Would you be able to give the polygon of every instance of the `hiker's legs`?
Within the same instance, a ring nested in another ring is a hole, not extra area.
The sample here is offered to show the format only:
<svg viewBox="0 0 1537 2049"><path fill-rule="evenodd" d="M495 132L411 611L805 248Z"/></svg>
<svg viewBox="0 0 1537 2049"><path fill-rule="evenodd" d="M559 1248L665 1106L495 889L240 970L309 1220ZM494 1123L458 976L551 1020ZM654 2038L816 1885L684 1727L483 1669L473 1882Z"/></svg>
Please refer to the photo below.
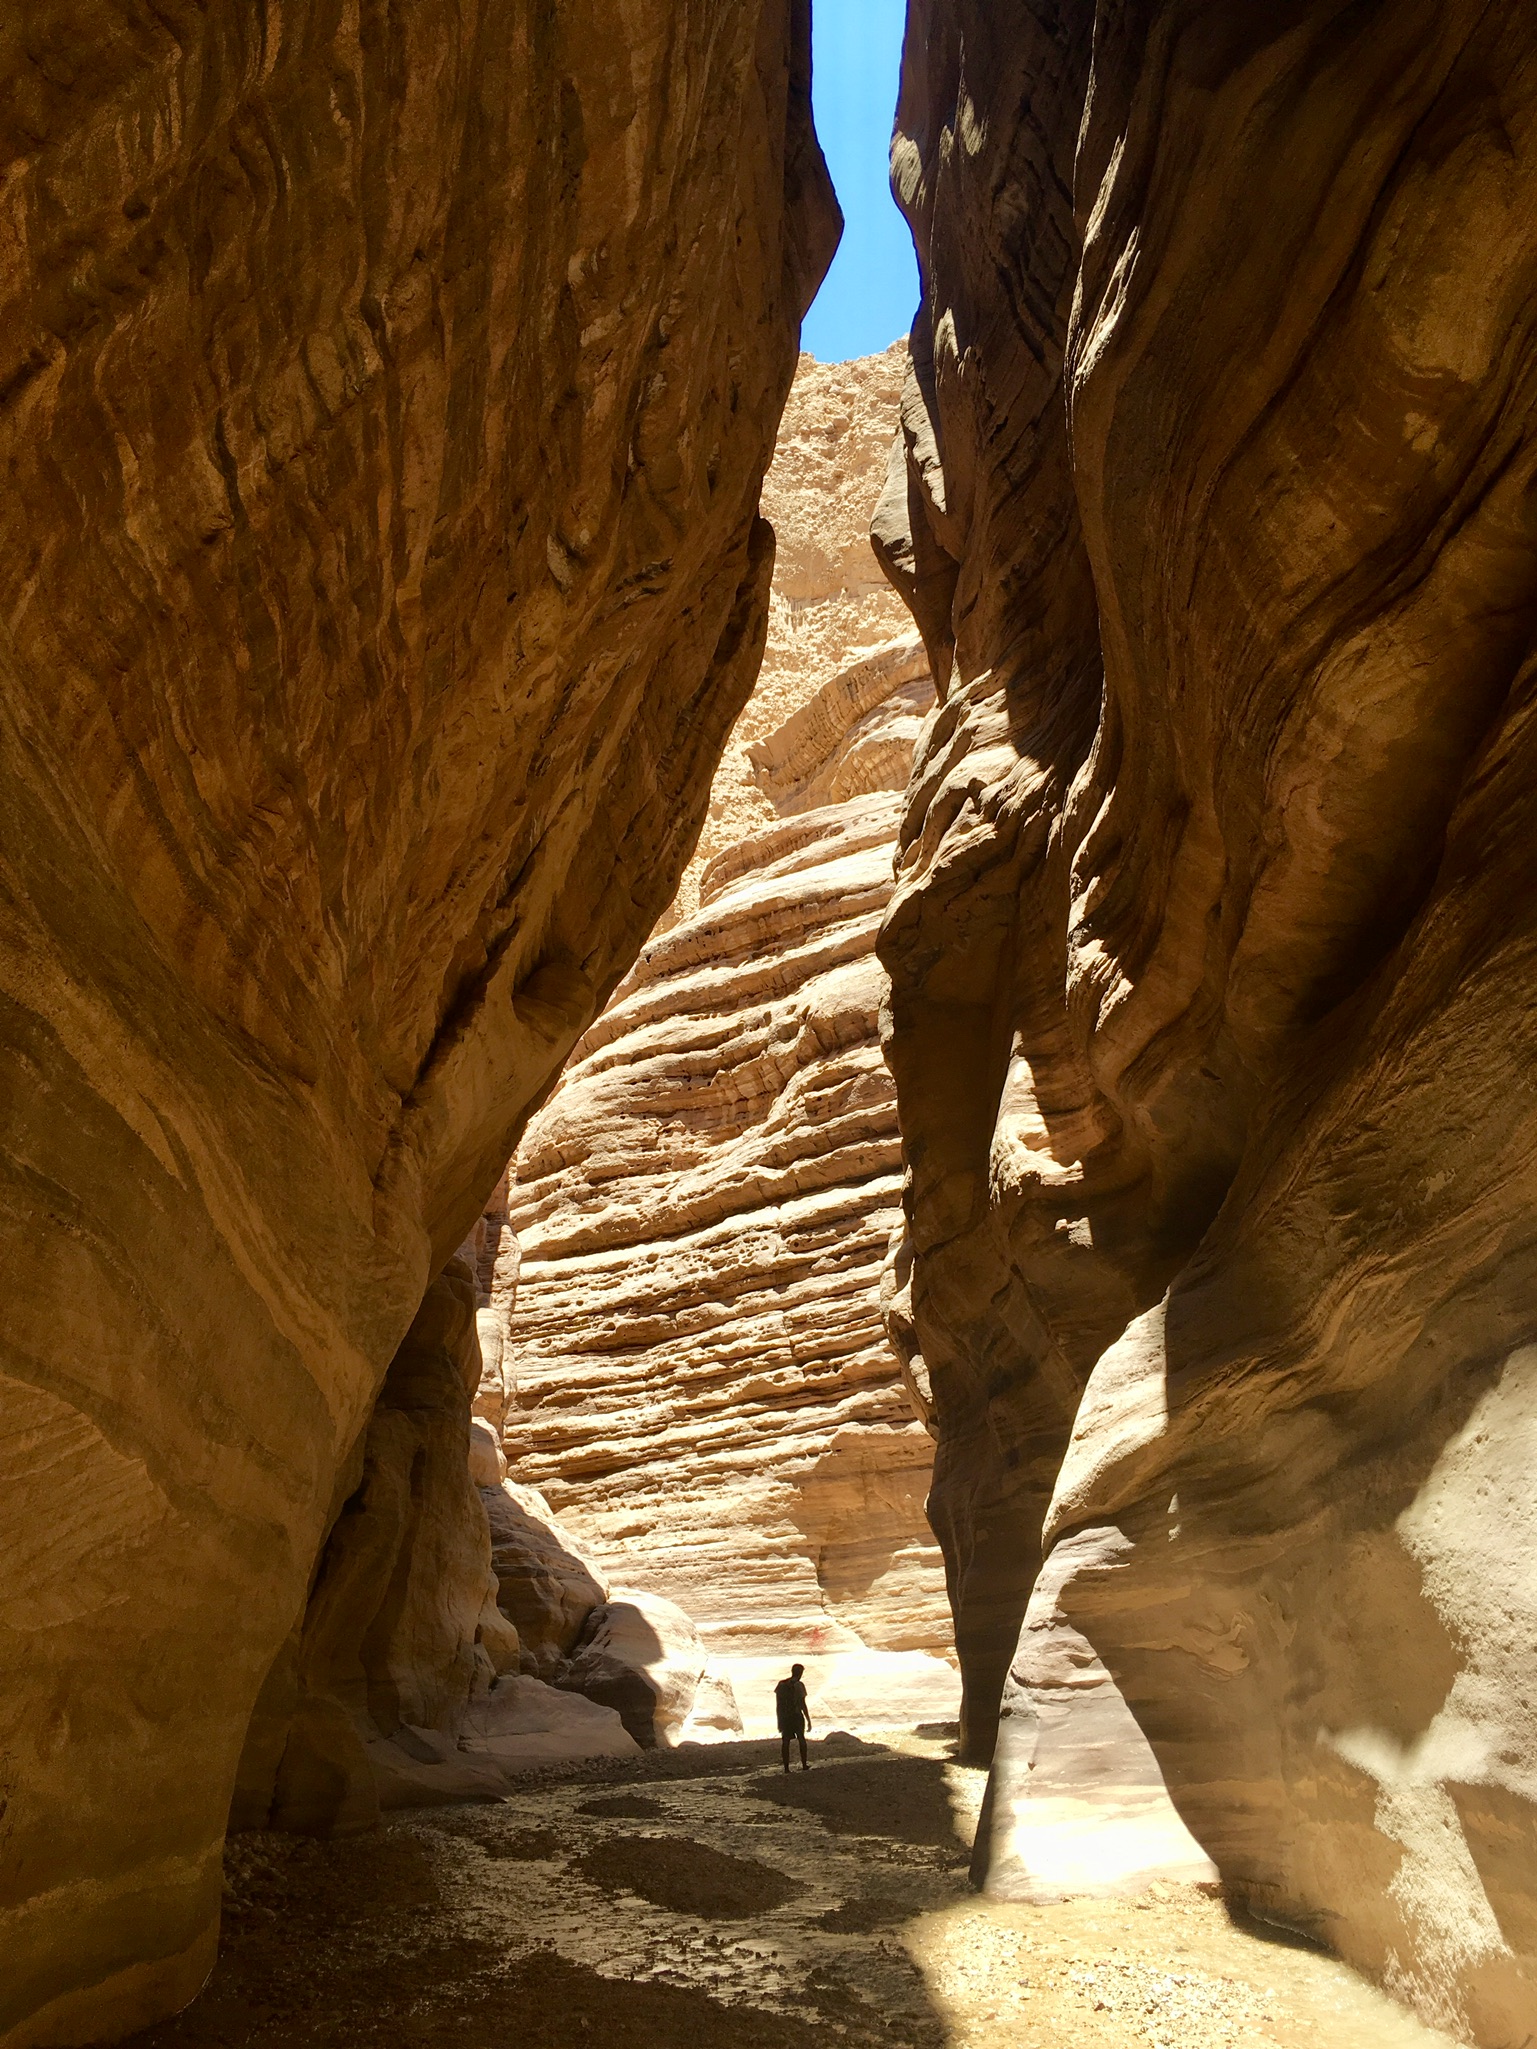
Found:
<svg viewBox="0 0 1537 2049"><path fill-rule="evenodd" d="M783 1769L787 1774L790 1770L790 1753L791 1733L787 1730L781 1730ZM804 1742L801 1747L804 1751Z"/></svg>
<svg viewBox="0 0 1537 2049"><path fill-rule="evenodd" d="M804 1726L797 1732L800 1758L803 1771L808 1768L807 1744ZM788 1743L786 1749L786 1761L788 1769Z"/></svg>

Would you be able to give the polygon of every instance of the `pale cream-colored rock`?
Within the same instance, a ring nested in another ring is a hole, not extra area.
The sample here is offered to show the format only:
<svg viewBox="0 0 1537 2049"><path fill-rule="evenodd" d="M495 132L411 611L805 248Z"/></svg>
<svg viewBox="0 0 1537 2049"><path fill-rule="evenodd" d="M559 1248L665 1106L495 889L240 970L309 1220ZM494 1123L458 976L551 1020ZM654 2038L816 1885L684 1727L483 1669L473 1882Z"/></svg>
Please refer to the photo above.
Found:
<svg viewBox="0 0 1537 2049"><path fill-rule="evenodd" d="M1537 872L1537 15L1516 0L1235 8L1162 0L1131 8L914 0L892 166L926 279L903 415L903 468L880 507L881 546L923 627L947 696L916 765L882 956L892 976L890 1047L910 1168L908 1248L890 1295L904 1354L929 1383L938 1437L934 1506L952 1569L972 1749L981 1753L1012 1657L1024 1706L1063 1707L1018 1634L1026 1633L1087 1647L1135 1716L1180 1814L1239 1901L1328 1942L1456 2037L1506 2049L1527 2039L1537 2007L1537 1565L1530 1508L1537 1360ZM1090 1734L1112 1705L1100 1684L1084 1692Z"/></svg>
<svg viewBox="0 0 1537 2049"><path fill-rule="evenodd" d="M510 1199L524 1262L512 1343L517 1391L503 1441L513 1475L536 1485L608 1573L677 1600L717 1654L776 1654L781 1647L936 1649L949 1641L937 1556L923 1519L931 1442L908 1406L880 1325L878 1285L901 1187L891 1085L875 1042L882 981L869 952L887 895L895 797L853 799L773 826L721 860L738 869L695 917L653 942L622 998L601 1020L521 1149Z"/></svg>
<svg viewBox="0 0 1537 2049"><path fill-rule="evenodd" d="M618 1589L589 1618L579 1643L558 1676L557 1684L616 1707L631 1735L644 1747L675 1747L691 1714L706 1667L706 1652L692 1620L678 1605L651 1592Z"/></svg>
<svg viewBox="0 0 1537 2049"><path fill-rule="evenodd" d="M365 1746L380 1809L388 1810L506 1797L513 1776L537 1765L637 1756L639 1748L614 1710L515 1672L502 1677L468 1704L451 1732L435 1727L403 1725L390 1737L372 1740Z"/></svg>
<svg viewBox="0 0 1537 2049"><path fill-rule="evenodd" d="M697 909L702 874L717 855L778 814L774 796L754 772L753 749L859 654L909 632L908 612L882 575L868 538L869 515L883 483L907 358L906 343L900 340L881 355L831 365L802 354L763 488L763 511L776 530L776 551L767 640L757 684L731 734L715 776L703 831L662 928Z"/></svg>
<svg viewBox="0 0 1537 2049"><path fill-rule="evenodd" d="M507 1476L507 1465L497 1432L485 1418L477 1415L471 1417L469 1434L468 1472L472 1483L478 1487L498 1488Z"/></svg>
<svg viewBox="0 0 1537 2049"><path fill-rule="evenodd" d="M499 1437L511 1393L509 1378L512 1362L507 1336L516 1300L520 1255L518 1240L507 1224L507 1175L505 1171L459 1252L476 1274L478 1302L476 1324L483 1366L473 1405L475 1417L486 1422L493 1434ZM480 1484L497 1484L497 1480L484 1480Z"/></svg>
<svg viewBox="0 0 1537 2049"><path fill-rule="evenodd" d="M517 1772L532 1764L584 1758L636 1756L639 1746L625 1730L619 1713L576 1692L553 1687L533 1677L508 1675L470 1706L463 1721L460 1752L472 1759L483 1757L504 1771Z"/></svg>
<svg viewBox="0 0 1537 2049"><path fill-rule="evenodd" d="M972 1880L993 1897L1037 1902L1078 1896L1105 1897L1142 1892L1156 1882L1217 1884L1217 1869L1187 1829L1171 1799L1155 1754L1112 1678L1086 1638L1062 1615L1058 1596L1070 1573L1115 1561L1098 1533L1083 1533L1051 1554L1036 1582L1003 1698L989 1786L973 1849Z"/></svg>
<svg viewBox="0 0 1537 2049"><path fill-rule="evenodd" d="M692 1709L682 1732L681 1741L725 1741L745 1734L743 1719L730 1678L720 1667L719 1661L708 1661L696 1692Z"/></svg>
<svg viewBox="0 0 1537 2049"><path fill-rule="evenodd" d="M871 649L858 578L876 573L863 530L881 486L904 352L859 365L800 367L772 486L786 527L774 588L808 622L791 693L789 661L779 671L778 722L737 727L738 764L722 767L719 847L701 874L697 908L661 928L530 1128L507 1189L507 1222L522 1242L520 1293L505 1352L513 1384L504 1445L514 1475L536 1484L609 1575L674 1599L696 1622L714 1662L801 1651L930 1654L950 1691L928 1718L954 1711L948 1620L936 1552L923 1515L932 1451L882 1337L880 1271L899 1214L900 1146L877 1028L885 984L871 948L889 893L901 788L932 693L922 644L911 631ZM746 832L732 793L741 768L770 821Z"/></svg>
<svg viewBox="0 0 1537 2049"><path fill-rule="evenodd" d="M0 2042L68 2042L147 2021L195 1992L213 1953L224 1826L252 1703L301 1614L344 1471L426 1288L472 1223L529 1110L673 893L766 628L771 537L755 513L805 305L830 249L833 212L810 127L805 0L505 9L430 0L387 10L221 0L186 9L63 0L0 17L5 177L0 193L0 616L0 1194L7 1286L0 1366L0 1751L6 1783Z"/></svg>

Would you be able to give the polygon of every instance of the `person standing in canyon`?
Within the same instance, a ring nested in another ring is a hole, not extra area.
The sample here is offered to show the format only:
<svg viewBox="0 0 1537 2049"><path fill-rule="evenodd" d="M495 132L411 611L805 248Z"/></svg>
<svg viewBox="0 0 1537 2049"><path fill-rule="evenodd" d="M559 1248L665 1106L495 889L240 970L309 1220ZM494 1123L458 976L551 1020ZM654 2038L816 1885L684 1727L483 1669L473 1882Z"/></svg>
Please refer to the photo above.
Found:
<svg viewBox="0 0 1537 2049"><path fill-rule="evenodd" d="M776 1716L782 1744L783 1769L787 1773L791 1770L790 1749L792 1738L798 1742L802 1770L809 1769L806 1734L811 1722L806 1690L803 1679L804 1665L795 1662L788 1677L776 1684Z"/></svg>

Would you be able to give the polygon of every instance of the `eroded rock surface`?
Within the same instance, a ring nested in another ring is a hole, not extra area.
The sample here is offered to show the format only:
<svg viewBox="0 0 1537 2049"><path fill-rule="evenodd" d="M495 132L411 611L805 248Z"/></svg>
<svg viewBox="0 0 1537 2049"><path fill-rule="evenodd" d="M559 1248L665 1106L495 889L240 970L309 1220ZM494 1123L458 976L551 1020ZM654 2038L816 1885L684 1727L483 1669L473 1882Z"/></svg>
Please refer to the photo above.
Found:
<svg viewBox="0 0 1537 2049"><path fill-rule="evenodd" d="M711 803L717 842L725 820L738 828L701 870L695 908L655 936L528 1131L507 1187L507 1222L522 1243L518 1304L505 1349L513 1384L504 1441L513 1479L537 1486L611 1576L672 1598L695 1619L715 1660L774 1659L774 1674L747 1667L737 1694L749 1719L790 1654L912 1654L892 1667L903 1718L923 1718L918 1679L938 1690L928 1715L947 1712L949 1629L938 1556L922 1512L933 1448L884 1344L879 1298L882 1263L899 1214L900 1156L893 1091L877 1040L884 981L872 948L889 896L900 795L932 688L917 635L862 649L863 634L889 622L858 580L855 541L873 570L862 531L882 484L903 353L859 365L802 364L771 476L771 495L800 539L775 571L810 621L798 646L779 649L778 725L734 741ZM880 1717L880 1658L861 1664L868 1714ZM829 489L828 440L859 487ZM852 430L873 395L884 400L881 432ZM746 771L763 824L739 797Z"/></svg>
<svg viewBox="0 0 1537 2049"><path fill-rule="evenodd" d="M828 679L860 654L910 632L908 613L872 554L867 528L889 462L891 435L908 363L905 340L878 356L824 365L808 354L801 357L763 488L762 509L775 528L776 544L768 627L759 677L723 751L695 854L661 923L661 929L698 910L700 881L713 858L780 814L775 796L755 772L754 748L803 707Z"/></svg>
<svg viewBox="0 0 1537 2049"><path fill-rule="evenodd" d="M617 1710L634 1741L646 1748L676 1746L689 1721L706 1667L706 1651L691 1618L675 1603L649 1592L619 1591L591 1614L577 1646L558 1676L557 1684Z"/></svg>
<svg viewBox="0 0 1537 2049"><path fill-rule="evenodd" d="M893 979L891 1050L910 1165L910 1347L930 1377L940 1438L934 1500L957 1594L971 1744L984 1750L1042 1542L1078 1546L1053 1595L1137 1713L1183 1815L1239 1896L1330 1941L1458 2034L1518 2044L1537 2005L1537 1567L1523 1482L1537 1425L1537 1121L1533 1112L1533 636L1537 618L1537 21L1516 3L1240 10L1166 0L1131 7L914 5L893 165L928 283L880 544L930 643L946 699L916 765L882 954Z"/></svg>
<svg viewBox="0 0 1537 2049"><path fill-rule="evenodd" d="M884 985L871 949L890 891L890 855L900 800L889 791L822 806L755 833L707 870L701 911L653 943L524 1139L509 1192L509 1216L523 1246L519 1301L509 1343L516 1388L503 1439L512 1479L536 1486L606 1568L679 1601L720 1656L778 1655L784 1648L938 1650L949 1640L937 1554L922 1517L932 1445L906 1396L884 1340L878 1304L882 1263L898 1216L899 1140L876 1024ZM905 650L905 670L923 672L917 644Z"/></svg>
<svg viewBox="0 0 1537 2049"><path fill-rule="evenodd" d="M468 1267L455 1259L431 1287L388 1372L354 1466L338 1479L346 1498L327 1536L303 1618L269 1672L248 1729L230 1821L235 1829L282 1828L311 1834L367 1826L380 1811L379 1771L388 1778L395 1758L381 1747L402 1738L408 1759L435 1730L454 1737L471 1702L520 1665L519 1633L502 1617L484 1509L467 1472L465 1448L480 1362L474 1338L475 1285Z"/></svg>
<svg viewBox="0 0 1537 2049"><path fill-rule="evenodd" d="M146 2021L194 1992L213 1954L225 1818L253 1701L300 1614L342 1477L423 1293L473 1222L522 1122L674 891L765 633L772 538L755 511L804 308L829 251L835 218L810 127L805 0L506 11L425 3L383 13L219 1L198 10L60 0L1 26L0 451L7 479L0 660L0 1182L8 1281L0 1375L0 1765L5 1832L0 2041L65 2043Z"/></svg>
<svg viewBox="0 0 1537 2049"><path fill-rule="evenodd" d="M471 1264L456 1257L432 1285L389 1369L357 1459L337 1483L348 1494L326 1538L304 1615L267 1676L248 1729L230 1815L230 1831L277 1830L317 1835L367 1828L387 1809L501 1795L509 1772L543 1761L631 1754L639 1741L653 1742L652 1715L682 1691L637 1657L631 1715L606 1691L571 1679L567 1660L608 1612L609 1590L537 1493L495 1478L477 1487L477 1470L488 1450L503 1466L496 1438L470 1408L484 1377L477 1333L479 1287ZM592 1715L568 1697L575 1692L605 1711Z"/></svg>

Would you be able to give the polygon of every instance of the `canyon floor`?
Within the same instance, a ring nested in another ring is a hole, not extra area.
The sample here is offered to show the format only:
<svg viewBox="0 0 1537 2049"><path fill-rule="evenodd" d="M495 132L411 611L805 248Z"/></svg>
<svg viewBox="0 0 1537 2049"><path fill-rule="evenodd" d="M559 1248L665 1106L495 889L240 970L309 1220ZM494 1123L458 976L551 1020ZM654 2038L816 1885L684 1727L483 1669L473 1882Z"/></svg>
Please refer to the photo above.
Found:
<svg viewBox="0 0 1537 2049"><path fill-rule="evenodd" d="M827 2042L928 2049L1376 2049L1431 2049L1452 2039L1420 2027L1333 1959L1233 1924L1221 1901L1193 1888L1162 1886L1140 1899L1023 1906L980 1900L968 1887L965 1865L984 1775L953 1764L944 1739L919 1734L869 1742L837 1734L812 1746L812 1770L782 1775L775 1743L732 1743L532 1776L503 1802L412 1814L371 1835L323 1841L273 1835L237 1837L229 1848L224 1953L208 1988L181 2018L132 2038L138 2049L394 2049L394 2045L458 2045L458 2049L673 2049L808 2049Z"/></svg>

